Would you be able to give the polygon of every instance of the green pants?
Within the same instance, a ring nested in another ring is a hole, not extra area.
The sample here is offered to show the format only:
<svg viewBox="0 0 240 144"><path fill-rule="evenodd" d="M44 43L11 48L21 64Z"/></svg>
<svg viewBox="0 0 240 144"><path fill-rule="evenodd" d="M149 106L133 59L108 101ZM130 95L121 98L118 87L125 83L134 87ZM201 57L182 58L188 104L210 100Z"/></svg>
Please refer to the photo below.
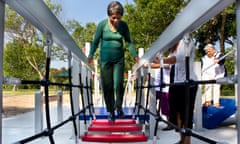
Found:
<svg viewBox="0 0 240 144"><path fill-rule="evenodd" d="M104 97L106 106L108 112L112 112L116 109L121 109L122 107L123 99L124 87L123 89L124 63L124 59L123 57L120 61L114 62L102 62L100 63L101 69L101 80L103 92ZM115 95L116 97L116 102L115 99Z"/></svg>

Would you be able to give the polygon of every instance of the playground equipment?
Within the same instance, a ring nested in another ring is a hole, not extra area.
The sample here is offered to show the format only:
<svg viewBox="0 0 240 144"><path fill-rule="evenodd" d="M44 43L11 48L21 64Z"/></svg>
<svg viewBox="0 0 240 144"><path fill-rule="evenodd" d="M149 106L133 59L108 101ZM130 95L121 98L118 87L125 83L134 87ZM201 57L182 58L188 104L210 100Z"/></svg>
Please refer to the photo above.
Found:
<svg viewBox="0 0 240 144"><path fill-rule="evenodd" d="M90 126L88 130L99 130L104 131L103 127L95 126L96 114L93 104L90 81L91 74L93 71L88 64L86 56L84 55L71 37L43 1L39 0L0 0L0 20L1 25L0 30L0 37L1 61L3 54L3 45L4 31L3 27L4 23L4 5L7 4L47 36L47 44L48 48L47 55L46 77L45 80L38 81L24 80L20 80L18 84L38 84L45 87L45 100L46 104L45 108L46 112L46 116L47 128L38 134L29 137L19 141L16 143L26 143L46 135L49 139L50 143L54 143L54 130L55 130L68 122L73 122L74 134L77 143L79 140L79 122L78 117L81 113L85 117L87 111L92 116L90 120L92 125ZM150 114L150 123L156 123L150 126L150 132L153 137L154 142L156 142L156 133L157 125L159 121L167 122L154 112L151 112L155 109L146 109L148 105L143 106L140 102L143 89L147 88L147 96L146 101L150 100L150 105L154 103L151 100L151 90L150 92L151 83L150 81L148 86L143 86L143 76L141 72L141 68L144 63L149 63L156 53L166 51L168 47L171 47L173 43L194 30L234 2L233 0L200 0L202 1L192 0L182 11L162 34L152 45L147 52L143 55L138 64L134 65L133 72L138 75L136 84L137 92L137 98L134 110L135 114L132 121L137 122L136 120L140 111L143 110L145 116ZM50 122L48 95L48 85L61 85L68 86L70 90L71 104L71 116L66 120L56 126L52 126ZM49 81L50 50L53 42L54 42L69 52L69 84L62 84L54 83ZM190 130L186 129L180 129L173 125L173 127L183 133L187 133L208 143L217 143L217 142L202 136L196 134ZM140 136L135 140L140 141L146 141L147 139L144 132L146 122L144 118L144 122L142 128L143 133L134 136ZM141 129L134 122L132 126L129 130L140 131ZM82 109L79 111L78 94L81 93ZM119 137L119 135L109 135L118 139L118 142L122 141L127 137ZM120 127L114 127L115 131L122 130ZM89 135L85 135L87 139L82 139L91 141ZM211 83L215 83L219 81L207 81ZM3 75L1 72L1 81L3 81ZM2 60L1 62L0 69L2 69ZM2 93L0 93L0 97L2 100ZM72 65L77 66L71 69ZM106 139L106 135L101 138ZM133 143L135 141L127 139ZM239 82L239 78L237 78L237 82ZM1 82L0 87L3 87ZM84 119L86 124L86 118Z"/></svg>

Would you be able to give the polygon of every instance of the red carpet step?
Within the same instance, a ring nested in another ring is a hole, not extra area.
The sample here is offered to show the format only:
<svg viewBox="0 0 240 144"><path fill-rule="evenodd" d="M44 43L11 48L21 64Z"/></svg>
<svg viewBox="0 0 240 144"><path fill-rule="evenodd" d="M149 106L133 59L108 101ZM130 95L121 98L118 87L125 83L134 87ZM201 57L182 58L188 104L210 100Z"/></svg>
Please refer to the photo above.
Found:
<svg viewBox="0 0 240 144"><path fill-rule="evenodd" d="M141 125L135 123L137 122L133 119L117 119L113 122L111 122L107 120L102 119L100 120L93 120L89 127L88 126L88 131L92 133L85 133L82 137L82 141L95 142L105 142L109 143L116 142L123 142L121 143L128 142L143 142L147 141L147 137L143 132L142 134L142 129ZM100 133L99 135L99 132L108 132L107 134L105 133Z"/></svg>
<svg viewBox="0 0 240 144"><path fill-rule="evenodd" d="M87 134L82 137L82 141L100 142L142 142L147 141L147 137L143 134L106 134L102 135L98 134Z"/></svg>
<svg viewBox="0 0 240 144"><path fill-rule="evenodd" d="M139 125L90 125L92 126L88 127L88 131L97 131L112 132L120 132L118 131L123 132L137 131L141 131L141 126Z"/></svg>

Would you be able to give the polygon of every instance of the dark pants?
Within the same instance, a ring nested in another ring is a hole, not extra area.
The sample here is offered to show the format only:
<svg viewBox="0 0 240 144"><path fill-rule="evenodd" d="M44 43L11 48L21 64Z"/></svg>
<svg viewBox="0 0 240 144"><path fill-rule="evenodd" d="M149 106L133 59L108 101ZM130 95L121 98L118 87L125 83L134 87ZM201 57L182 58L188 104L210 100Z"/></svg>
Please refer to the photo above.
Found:
<svg viewBox="0 0 240 144"><path fill-rule="evenodd" d="M170 115L170 122L171 122L176 125L177 125L177 120L176 116L179 112L182 123L181 125L186 128L192 128L193 120L193 113L195 102L196 95L198 87L198 85L191 86L190 88L189 95L186 94L186 89L184 85L173 85L175 86L170 86L169 91L169 97ZM186 103L186 100L187 98L189 103ZM186 106L188 106L187 112L186 110ZM187 122L187 123L184 122L188 121Z"/></svg>
<svg viewBox="0 0 240 144"><path fill-rule="evenodd" d="M101 65L101 80L102 84L103 92L104 97L106 106L108 112L113 112L115 108L120 109L122 108L123 99L124 87L123 89L124 71L124 58L122 58L122 59L116 62L101 62L100 67ZM116 96L116 103L115 100L115 94Z"/></svg>

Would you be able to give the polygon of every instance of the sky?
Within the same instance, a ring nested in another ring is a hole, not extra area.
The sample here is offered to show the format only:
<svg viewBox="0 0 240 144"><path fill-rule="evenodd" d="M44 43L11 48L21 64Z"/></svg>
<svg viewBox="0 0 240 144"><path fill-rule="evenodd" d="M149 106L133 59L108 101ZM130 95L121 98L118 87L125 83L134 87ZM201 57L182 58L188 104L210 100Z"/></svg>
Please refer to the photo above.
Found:
<svg viewBox="0 0 240 144"><path fill-rule="evenodd" d="M113 0L54 0L59 4L61 4L62 8L62 12L60 17L65 21L75 19L73 20L77 20L82 26L85 26L86 23L91 22L98 23L103 19L107 18L107 8L108 4ZM56 61L52 61L51 63L51 67L54 68L60 69L63 67L68 67L68 62ZM134 3L133 0L117 0L123 5L125 5L127 3L132 4Z"/></svg>
<svg viewBox="0 0 240 144"><path fill-rule="evenodd" d="M97 23L101 21L102 19L107 18L107 8L108 4L113 0L59 0L61 5L62 5L63 10L62 13L62 18L63 16L64 20L73 19L77 20L82 25L84 25L89 22L93 22ZM127 4L125 3L133 4L133 0L117 0L123 5Z"/></svg>

